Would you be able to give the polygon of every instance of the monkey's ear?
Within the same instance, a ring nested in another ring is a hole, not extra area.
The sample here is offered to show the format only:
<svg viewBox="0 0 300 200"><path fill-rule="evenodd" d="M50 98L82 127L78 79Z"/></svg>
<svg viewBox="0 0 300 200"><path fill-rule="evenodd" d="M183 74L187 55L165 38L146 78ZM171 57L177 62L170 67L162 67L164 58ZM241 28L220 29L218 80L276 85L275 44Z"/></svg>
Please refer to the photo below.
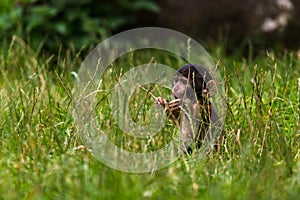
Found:
<svg viewBox="0 0 300 200"><path fill-rule="evenodd" d="M216 81L212 80L210 80L206 85L207 87L204 92L204 93L208 94L209 98L210 97L214 96L217 90L217 85Z"/></svg>

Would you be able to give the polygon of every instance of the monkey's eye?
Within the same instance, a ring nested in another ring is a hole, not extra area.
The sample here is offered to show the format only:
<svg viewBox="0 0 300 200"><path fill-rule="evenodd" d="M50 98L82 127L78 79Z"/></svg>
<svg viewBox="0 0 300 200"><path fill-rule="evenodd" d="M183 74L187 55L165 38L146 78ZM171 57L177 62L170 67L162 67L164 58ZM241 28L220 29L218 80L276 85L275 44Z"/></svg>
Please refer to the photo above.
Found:
<svg viewBox="0 0 300 200"><path fill-rule="evenodd" d="M175 77L174 79L174 83L177 83L178 81L178 77Z"/></svg>
<svg viewBox="0 0 300 200"><path fill-rule="evenodd" d="M186 85L187 84L187 80L185 79L183 79L181 80L182 84Z"/></svg>

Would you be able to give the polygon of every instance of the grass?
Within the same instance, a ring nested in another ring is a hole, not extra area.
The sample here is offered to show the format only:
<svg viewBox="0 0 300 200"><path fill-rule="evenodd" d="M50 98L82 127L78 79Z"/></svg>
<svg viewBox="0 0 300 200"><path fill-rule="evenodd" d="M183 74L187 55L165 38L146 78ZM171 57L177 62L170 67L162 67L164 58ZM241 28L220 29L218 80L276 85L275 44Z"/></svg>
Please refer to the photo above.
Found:
<svg viewBox="0 0 300 200"><path fill-rule="evenodd" d="M8 50L2 50L0 59L0 199L297 199L300 195L300 78L300 56L295 52L285 52L281 53L265 52L254 58L227 58L218 50L211 52L214 58L219 61L219 68L225 83L227 114L223 132L226 138L221 150L201 159L194 156L179 160L168 167L152 173L140 174L130 174L117 171L106 166L93 157L89 151L83 146L71 115L72 105L72 89L76 80L70 73L79 69L81 52L67 51L66 56L41 56L39 51L33 51L20 39L14 38ZM166 131L173 132L174 126L169 125ZM110 119L100 121L106 126ZM133 61L138 63L140 58L136 57ZM146 108L152 102L145 102ZM177 61L165 60L172 63Z"/></svg>

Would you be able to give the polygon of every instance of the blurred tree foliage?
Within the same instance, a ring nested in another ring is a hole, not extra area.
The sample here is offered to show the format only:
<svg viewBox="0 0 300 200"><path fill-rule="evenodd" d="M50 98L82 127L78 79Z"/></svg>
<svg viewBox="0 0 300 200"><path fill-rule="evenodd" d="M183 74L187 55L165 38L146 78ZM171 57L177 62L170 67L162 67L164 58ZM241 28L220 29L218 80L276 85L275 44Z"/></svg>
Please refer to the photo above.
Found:
<svg viewBox="0 0 300 200"><path fill-rule="evenodd" d="M13 35L17 35L29 42L31 46L36 47L42 43L45 49L56 52L60 45L64 47L74 47L78 49L85 45L94 44L100 40L110 35L111 32L117 30L121 27L130 26L136 22L138 14L143 11L158 12L159 8L153 0L66 0L0 0L0 43L6 39L9 41Z"/></svg>

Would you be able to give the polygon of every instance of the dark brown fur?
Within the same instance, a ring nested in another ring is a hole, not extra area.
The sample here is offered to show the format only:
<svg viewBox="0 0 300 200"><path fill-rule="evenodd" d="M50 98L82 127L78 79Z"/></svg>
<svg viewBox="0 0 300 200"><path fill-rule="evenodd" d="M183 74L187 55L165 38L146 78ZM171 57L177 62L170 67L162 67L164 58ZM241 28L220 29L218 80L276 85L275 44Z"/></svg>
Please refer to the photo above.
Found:
<svg viewBox="0 0 300 200"><path fill-rule="evenodd" d="M215 83L205 67L189 64L183 66L179 69L174 77L172 92L175 99L169 102L167 100L160 97L156 99L156 104L160 105L167 110L168 117L171 118L180 130L180 139L182 143L183 151L190 153L192 150L193 142L198 149L203 144L204 140L210 140L216 137L215 133L216 127L211 127L215 125L219 118L210 101L210 98L213 94Z"/></svg>

